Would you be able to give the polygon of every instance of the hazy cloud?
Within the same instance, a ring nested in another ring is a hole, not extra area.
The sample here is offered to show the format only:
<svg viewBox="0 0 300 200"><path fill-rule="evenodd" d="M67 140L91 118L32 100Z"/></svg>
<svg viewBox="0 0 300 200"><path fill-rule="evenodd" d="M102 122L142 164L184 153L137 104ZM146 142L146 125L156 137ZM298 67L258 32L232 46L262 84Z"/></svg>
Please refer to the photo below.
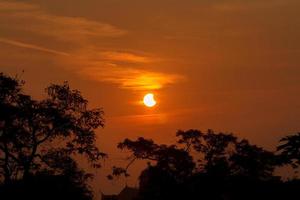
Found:
<svg viewBox="0 0 300 200"><path fill-rule="evenodd" d="M133 63L149 63L153 61L153 59L149 57L138 55L133 53L123 52L119 52L107 51L105 52L101 52L100 54L104 59L114 61L126 62Z"/></svg>
<svg viewBox="0 0 300 200"><path fill-rule="evenodd" d="M149 56L145 53L139 53L122 50L122 48L110 48L100 47L95 44L96 40L103 37L108 38L122 37L129 32L111 24L98 21L94 21L83 17L63 16L47 12L40 7L33 4L14 1L4 1L0 0L0 21L2 33L0 33L0 42L9 45L30 50L39 51L62 56L55 58L55 64L59 66L93 80L115 84L124 89L139 90L153 90L160 89L168 85L173 84L184 77L180 75L164 73L156 71L157 67L147 66L152 64L155 65L161 60L156 56Z"/></svg>
<svg viewBox="0 0 300 200"><path fill-rule="evenodd" d="M7 1L0 1L0 9L2 12L7 11L23 11L36 10L38 7L34 5L26 3L19 2Z"/></svg>
<svg viewBox="0 0 300 200"><path fill-rule="evenodd" d="M147 56L136 53L121 51L100 51L94 48L87 48L77 52L73 52L72 59L65 57L63 58L65 63L64 66L68 66L82 76L86 77L91 80L110 83L117 85L121 88L133 90L155 90L160 89L168 85L174 84L184 79L184 76L176 74L156 71L151 65L159 65L160 58L153 56Z"/></svg>
<svg viewBox="0 0 300 200"><path fill-rule="evenodd" d="M12 40L5 38L0 38L0 43L3 43L11 45L18 47L24 48L31 49L35 50L49 53L59 55L66 56L68 56L71 55L65 52L55 50L51 49L50 49L36 45L22 42L14 40Z"/></svg>
<svg viewBox="0 0 300 200"><path fill-rule="evenodd" d="M0 1L0 18L1 16L0 22L4 28L12 30L27 31L44 36L50 36L54 38L54 39L67 40L67 41L72 40L85 39L89 37L117 37L126 34L126 31L118 28L110 24L91 20L81 17L77 17L61 16L52 14L44 11L37 6L31 4L5 1Z"/></svg>
<svg viewBox="0 0 300 200"><path fill-rule="evenodd" d="M133 68L124 68L116 66L110 65L105 66L103 63L102 66L96 67L85 67L78 72L86 75L94 80L101 81L110 82L118 85L122 88L126 89L139 90L155 90L160 89L168 85L173 84L182 79L183 79L183 76L172 74L161 73L152 71L141 70Z"/></svg>

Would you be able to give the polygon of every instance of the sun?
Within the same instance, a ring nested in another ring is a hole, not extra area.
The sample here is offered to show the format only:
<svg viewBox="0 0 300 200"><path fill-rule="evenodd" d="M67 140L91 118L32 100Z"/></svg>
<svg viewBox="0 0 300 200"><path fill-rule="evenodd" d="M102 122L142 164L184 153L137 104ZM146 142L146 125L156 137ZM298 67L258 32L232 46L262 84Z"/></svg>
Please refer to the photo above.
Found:
<svg viewBox="0 0 300 200"><path fill-rule="evenodd" d="M150 93L149 93L145 95L143 101L145 105L145 106L150 107L151 107L155 106L157 102L156 102L154 98L154 94Z"/></svg>

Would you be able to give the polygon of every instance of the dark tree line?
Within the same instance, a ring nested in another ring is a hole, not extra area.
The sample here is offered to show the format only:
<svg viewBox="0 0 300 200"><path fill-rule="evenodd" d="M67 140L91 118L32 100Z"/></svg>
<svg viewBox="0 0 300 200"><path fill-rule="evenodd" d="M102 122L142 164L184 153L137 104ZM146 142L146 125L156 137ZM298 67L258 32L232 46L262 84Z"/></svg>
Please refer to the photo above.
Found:
<svg viewBox="0 0 300 200"><path fill-rule="evenodd" d="M140 176L140 183L138 200L193 199L216 200L237 200L241 199L245 200L260 199L294 199L294 197L300 197L300 181L296 179L287 181L283 181L280 177L274 175L274 171L276 167L287 165L291 165L295 168L299 167L300 163L300 134L285 137L280 142L277 152L271 152L255 145L250 144L247 140L238 138L232 134L222 133L216 133L209 129L206 133L196 130L189 130L176 132L177 142L173 145L158 145L154 141L142 138L135 140L126 139L118 145L118 149L130 151L129 164L124 168L114 166L112 174L107 177L111 179L122 175L129 176L128 169L136 160L147 160L149 164L143 171Z"/></svg>
<svg viewBox="0 0 300 200"><path fill-rule="evenodd" d="M88 101L84 99L79 91L71 89L66 81L63 85L57 85L53 84L46 88L46 98L42 100L34 100L31 96L24 94L23 90L24 82L18 79L7 76L1 73L0 76L0 181L2 184L0 187L0 193L1 199L32 199L66 199L64 194L72 195L75 199L92 199L91 189L87 186L87 181L92 175L86 173L79 168L74 158L75 155L81 155L87 158L87 159L93 167L100 167L100 161L105 155L96 147L95 142L96 138L95 129L104 125L103 112L101 109L88 109Z"/></svg>

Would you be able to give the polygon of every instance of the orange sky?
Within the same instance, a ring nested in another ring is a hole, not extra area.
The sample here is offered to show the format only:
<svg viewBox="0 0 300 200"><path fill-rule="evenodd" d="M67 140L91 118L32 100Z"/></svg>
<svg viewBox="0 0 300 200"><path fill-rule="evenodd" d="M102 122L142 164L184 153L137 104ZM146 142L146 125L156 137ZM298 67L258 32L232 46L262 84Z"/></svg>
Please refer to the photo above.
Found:
<svg viewBox="0 0 300 200"><path fill-rule="evenodd" d="M0 0L0 70L12 75L19 74L27 83L27 91L37 97L42 97L43 89L50 83L61 83L67 79L73 88L79 89L90 101L92 107L103 107L105 111L106 125L105 130L99 130L99 146L111 155L111 159L118 163L122 155L115 147L117 143L126 137L134 138L138 136L150 137L160 142L174 142L174 134L177 129L197 128L203 130L210 128L220 131L235 132L238 136L247 138L252 142L272 149L280 137L286 134L293 133L300 129L299 119L300 111L300 33L299 0L150 0L38 0L16 1ZM102 171L97 173L96 181L107 192L116 191L116 187L102 178L112 164L108 159ZM139 103L147 92L155 93L158 106L149 109ZM136 175L128 181L132 184L136 184ZM119 185L124 183L113 183Z"/></svg>

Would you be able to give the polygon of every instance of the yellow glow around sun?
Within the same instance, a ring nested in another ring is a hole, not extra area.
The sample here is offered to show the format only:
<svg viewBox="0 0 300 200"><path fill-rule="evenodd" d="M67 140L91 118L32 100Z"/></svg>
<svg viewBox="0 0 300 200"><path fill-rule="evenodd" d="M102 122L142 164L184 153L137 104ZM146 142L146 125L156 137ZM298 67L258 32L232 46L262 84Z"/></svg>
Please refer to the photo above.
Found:
<svg viewBox="0 0 300 200"><path fill-rule="evenodd" d="M156 102L154 98L154 94L150 93L149 93L145 95L143 100L144 104L148 107L152 107L156 105Z"/></svg>

